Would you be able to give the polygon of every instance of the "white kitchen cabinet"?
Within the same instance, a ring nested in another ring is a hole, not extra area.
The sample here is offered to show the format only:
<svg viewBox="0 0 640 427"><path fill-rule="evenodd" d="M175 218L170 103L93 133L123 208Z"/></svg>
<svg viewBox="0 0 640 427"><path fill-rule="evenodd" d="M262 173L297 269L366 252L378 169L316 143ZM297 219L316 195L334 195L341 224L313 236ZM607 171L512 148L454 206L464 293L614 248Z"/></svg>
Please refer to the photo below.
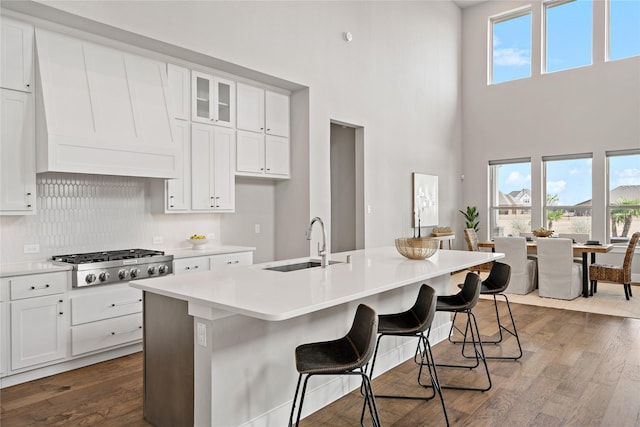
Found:
<svg viewBox="0 0 640 427"><path fill-rule="evenodd" d="M15 90L26 92L33 92L33 41L34 27L30 24L4 17L0 19L1 36L0 37L1 44L0 49L0 87Z"/></svg>
<svg viewBox="0 0 640 427"><path fill-rule="evenodd" d="M71 334L71 351L73 356L105 349L141 341L142 339L142 327L143 325L142 312L126 316L122 316L101 321L84 324L72 327Z"/></svg>
<svg viewBox="0 0 640 427"><path fill-rule="evenodd" d="M210 257L206 256L202 256L198 257L191 257L178 259L174 259L173 264L173 270L174 274L181 274L194 272L201 271L208 271L210 268Z"/></svg>
<svg viewBox="0 0 640 427"><path fill-rule="evenodd" d="M191 115L192 121L234 128L235 126L235 101L236 93L234 81L195 71L191 71L192 79L191 88L192 92Z"/></svg>
<svg viewBox="0 0 640 427"><path fill-rule="evenodd" d="M237 83L237 118L236 175L278 178L290 178L289 107L289 96L246 84Z"/></svg>
<svg viewBox="0 0 640 427"><path fill-rule="evenodd" d="M71 315L71 355L75 356L142 340L142 292L136 289L131 288L126 284L118 284L109 286L84 289L77 289L70 293Z"/></svg>
<svg viewBox="0 0 640 427"><path fill-rule="evenodd" d="M4 89L0 89L0 110L1 114L0 123L0 214L19 215L36 213L36 180L34 112L33 95L28 93Z"/></svg>
<svg viewBox="0 0 640 427"><path fill-rule="evenodd" d="M0 301L0 378L6 375L8 371L8 367L9 353L8 351L9 345L8 346L9 328L10 323L8 317L7 302L3 301Z"/></svg>
<svg viewBox="0 0 640 427"><path fill-rule="evenodd" d="M191 78L190 69L172 64L167 64L167 74L171 105L173 112L173 118L181 120L189 120L190 116L190 105L191 93L190 86Z"/></svg>
<svg viewBox="0 0 640 427"><path fill-rule="evenodd" d="M212 255L210 258L210 264L211 268L218 266L242 266L249 265L253 264L253 252L249 251L245 252L240 252L224 254Z"/></svg>
<svg viewBox="0 0 640 427"><path fill-rule="evenodd" d="M265 134L284 137L289 137L290 118L289 96L271 91L267 90L265 92Z"/></svg>
<svg viewBox="0 0 640 427"><path fill-rule="evenodd" d="M261 134L254 132L238 131L236 145L236 175L251 176L260 176L276 178L289 178L290 174L290 154L289 139L287 138Z"/></svg>
<svg viewBox="0 0 640 427"><path fill-rule="evenodd" d="M10 297L10 314L11 324L10 328L11 370L15 370L54 361L66 357L68 337L68 304L66 294L69 279L68 272L61 271L48 273L16 276L1 279L1 286L9 289Z"/></svg>
<svg viewBox="0 0 640 427"><path fill-rule="evenodd" d="M265 90L257 87L241 83L237 83L237 123L236 125L238 130L243 130L262 133L264 130L265 119L264 115L265 101Z"/></svg>
<svg viewBox="0 0 640 427"><path fill-rule="evenodd" d="M237 129L285 137L289 137L290 112L289 111L289 96L269 90L237 82Z"/></svg>
<svg viewBox="0 0 640 427"><path fill-rule="evenodd" d="M166 197L165 203L165 212L185 212L191 209L191 150L190 127L189 122L180 120L174 120L175 138L176 142L182 147L182 162L178 178L169 180L166 180L166 188L164 193Z"/></svg>
<svg viewBox="0 0 640 427"><path fill-rule="evenodd" d="M233 172L235 139L235 130L199 124L192 124L191 144L192 156L191 167L192 209L200 211L233 211L235 206L235 184Z"/></svg>
<svg viewBox="0 0 640 427"><path fill-rule="evenodd" d="M66 356L68 323L67 310L67 300L64 294L24 299L11 302L11 369L16 370L61 359Z"/></svg>
<svg viewBox="0 0 640 427"><path fill-rule="evenodd" d="M175 178L180 162L180 147L174 142L171 112L165 63L53 32L38 28L35 32L40 79L37 90L36 118L39 131L37 139L37 172L66 172L165 178Z"/></svg>

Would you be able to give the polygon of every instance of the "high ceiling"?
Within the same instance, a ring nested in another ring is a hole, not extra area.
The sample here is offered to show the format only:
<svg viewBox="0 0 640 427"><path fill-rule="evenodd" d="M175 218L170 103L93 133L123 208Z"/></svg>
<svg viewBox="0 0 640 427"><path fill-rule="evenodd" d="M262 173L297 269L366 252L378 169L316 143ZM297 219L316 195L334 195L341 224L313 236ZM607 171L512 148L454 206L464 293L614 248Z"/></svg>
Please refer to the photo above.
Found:
<svg viewBox="0 0 640 427"><path fill-rule="evenodd" d="M482 3L487 1L489 0L453 0L455 4L457 4L460 8L464 8L476 5L477 4Z"/></svg>

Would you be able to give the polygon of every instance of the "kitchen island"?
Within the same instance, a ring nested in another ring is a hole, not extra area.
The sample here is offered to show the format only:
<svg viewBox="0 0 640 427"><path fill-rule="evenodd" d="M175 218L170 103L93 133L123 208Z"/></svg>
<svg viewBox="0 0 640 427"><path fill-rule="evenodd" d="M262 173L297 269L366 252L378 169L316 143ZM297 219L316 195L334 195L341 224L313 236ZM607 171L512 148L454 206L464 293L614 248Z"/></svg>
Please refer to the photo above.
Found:
<svg viewBox="0 0 640 427"><path fill-rule="evenodd" d="M144 290L145 418L154 425L246 426L286 425L297 377L294 360L294 348L301 343L336 338L345 334L351 325L357 304L366 303L381 314L403 310L413 305L420 283L428 283L440 294L449 294L451 272L504 257L497 253L441 250L428 260L414 261L403 258L393 246L333 254L329 259L340 262L324 268L317 267L287 272L273 271L267 268L306 262L308 258L241 267L226 267L198 273L131 282L131 286ZM304 401L307 415L359 386L352 378L316 378ZM416 340L386 340L386 347L381 348L377 364L383 372L413 356ZM442 340L448 332L449 317L439 313L433 323L432 342ZM191 411L194 419L187 418Z"/></svg>

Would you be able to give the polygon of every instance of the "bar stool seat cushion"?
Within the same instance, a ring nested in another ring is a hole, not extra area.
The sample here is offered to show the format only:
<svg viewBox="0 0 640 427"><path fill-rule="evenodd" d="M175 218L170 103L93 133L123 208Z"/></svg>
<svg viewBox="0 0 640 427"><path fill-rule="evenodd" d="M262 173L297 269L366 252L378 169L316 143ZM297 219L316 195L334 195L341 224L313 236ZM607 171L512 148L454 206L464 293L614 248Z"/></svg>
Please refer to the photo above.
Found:
<svg viewBox="0 0 640 427"><path fill-rule="evenodd" d="M303 374L316 373L340 373L354 369L359 367L361 359L357 353L353 345L346 338L332 341L304 344L297 347L295 353L297 371Z"/></svg>
<svg viewBox="0 0 640 427"><path fill-rule="evenodd" d="M455 295L450 295L438 296L437 300L436 311L443 311L448 312L461 311L466 310L470 305L470 301L465 300L459 293Z"/></svg>

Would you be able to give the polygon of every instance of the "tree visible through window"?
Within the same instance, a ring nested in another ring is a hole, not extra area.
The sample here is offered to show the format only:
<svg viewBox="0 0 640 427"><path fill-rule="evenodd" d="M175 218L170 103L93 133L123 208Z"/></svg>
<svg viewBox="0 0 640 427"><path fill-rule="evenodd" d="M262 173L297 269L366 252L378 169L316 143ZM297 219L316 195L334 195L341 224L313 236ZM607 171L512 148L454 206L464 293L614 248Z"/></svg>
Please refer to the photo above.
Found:
<svg viewBox="0 0 640 427"><path fill-rule="evenodd" d="M592 160L590 156L576 156L572 158L562 156L543 158L545 183L545 202L543 208L545 223L543 227L554 230L556 234L591 234L592 194Z"/></svg>
<svg viewBox="0 0 640 427"><path fill-rule="evenodd" d="M627 242L633 233L640 230L640 153L631 152L627 153L608 153L608 168L609 172L608 213L611 242Z"/></svg>

